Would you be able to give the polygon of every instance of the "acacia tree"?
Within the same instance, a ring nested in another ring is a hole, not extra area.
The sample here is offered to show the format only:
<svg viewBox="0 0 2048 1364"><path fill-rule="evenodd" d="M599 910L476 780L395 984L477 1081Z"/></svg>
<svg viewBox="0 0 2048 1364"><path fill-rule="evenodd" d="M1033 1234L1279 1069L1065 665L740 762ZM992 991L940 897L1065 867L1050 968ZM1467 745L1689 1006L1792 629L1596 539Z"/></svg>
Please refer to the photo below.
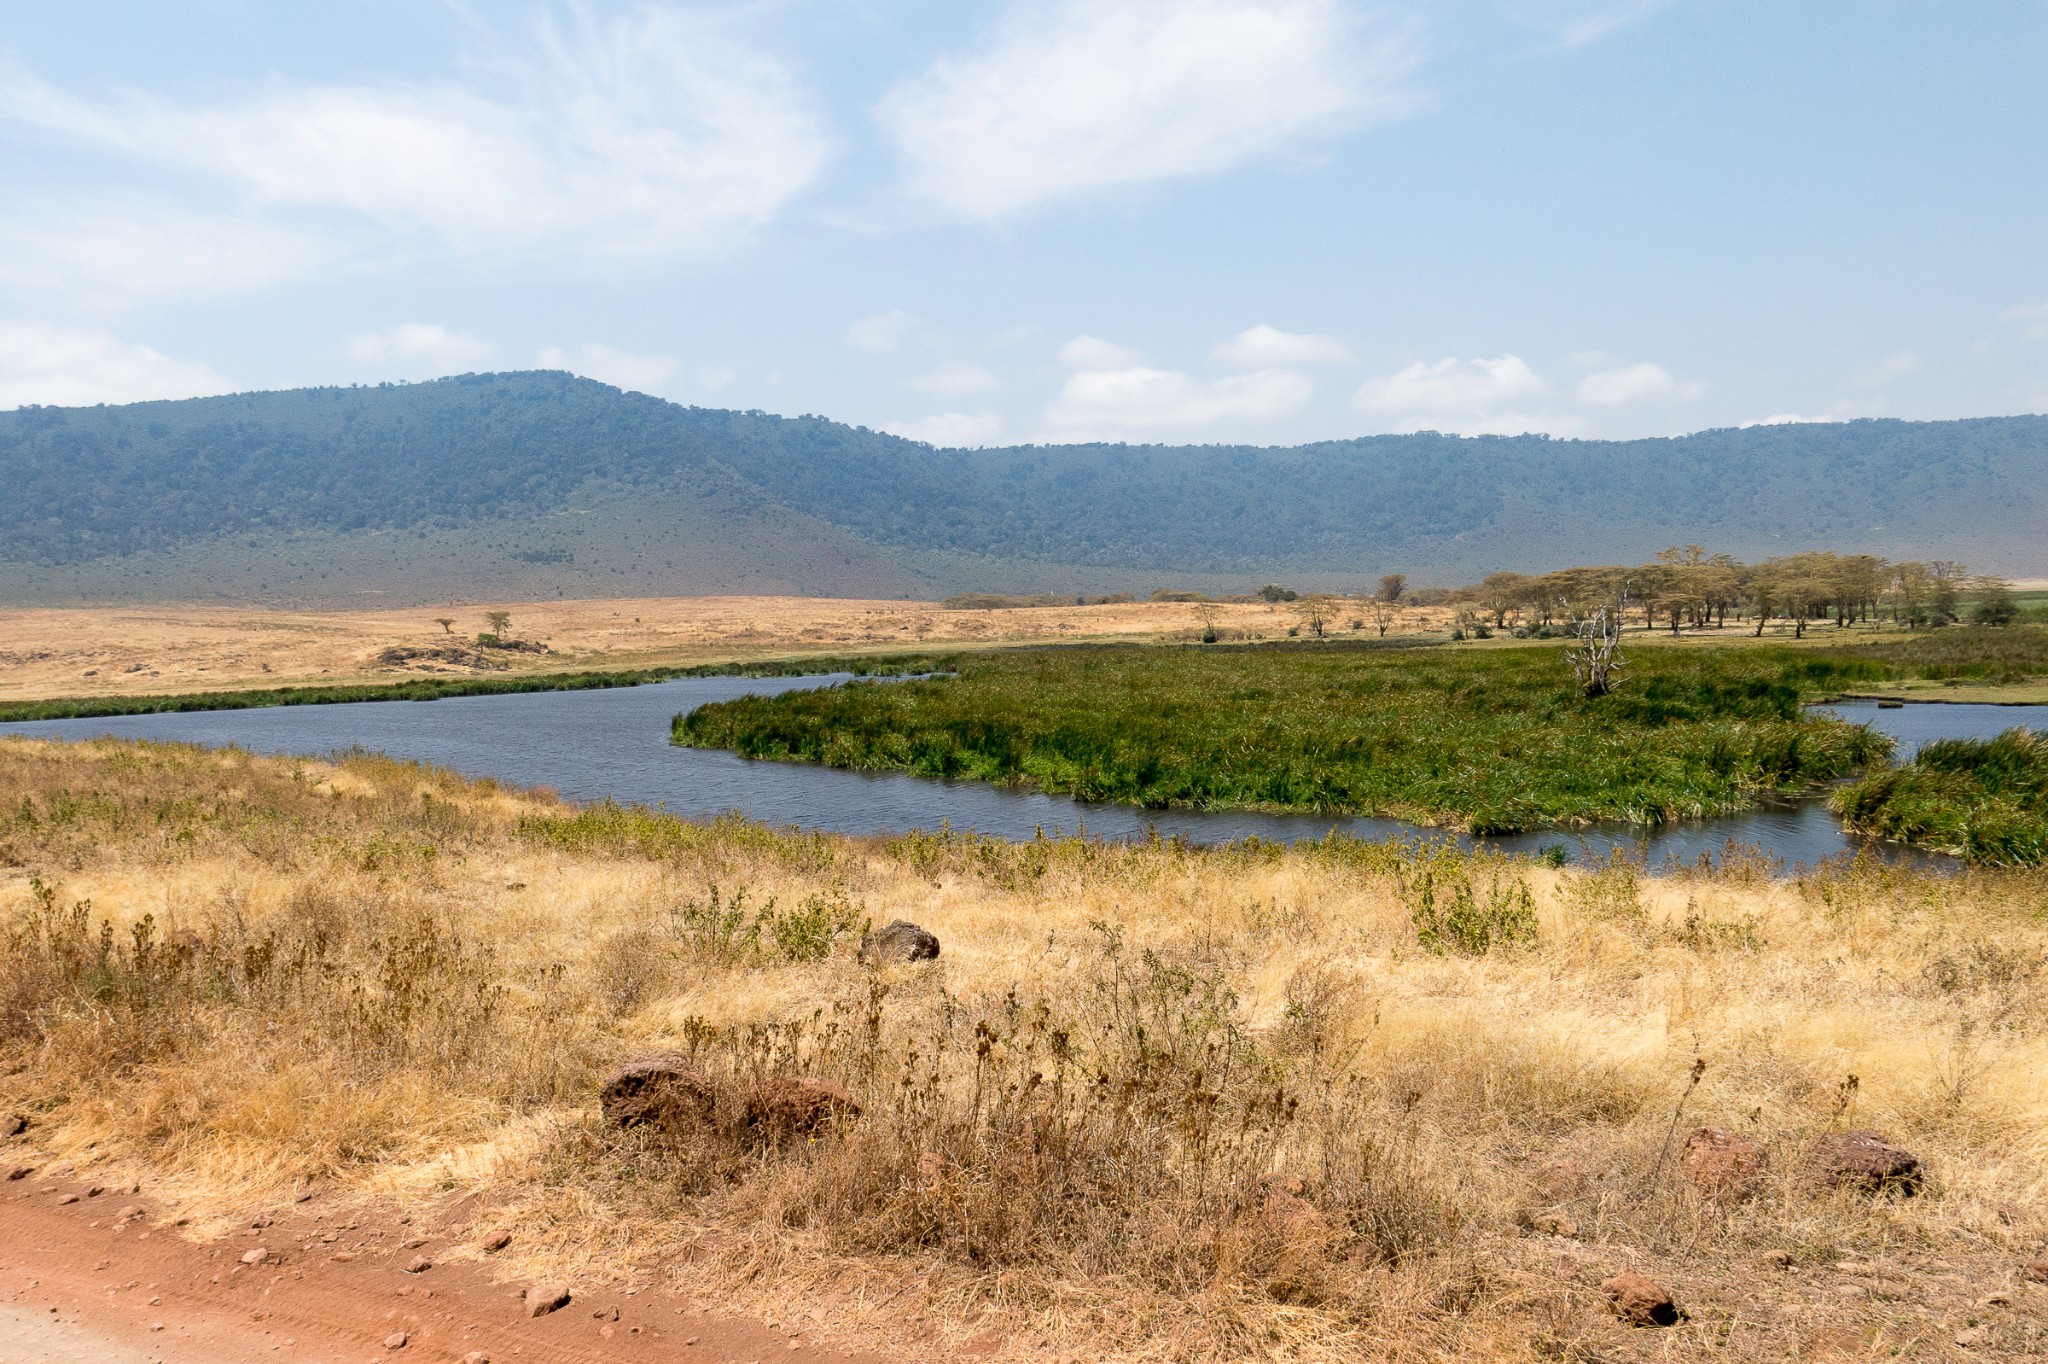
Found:
<svg viewBox="0 0 2048 1364"><path fill-rule="evenodd" d="M444 630L444 634L452 634L452 626L454 622L454 618L441 617L435 619L435 623L440 624Z"/></svg>
<svg viewBox="0 0 2048 1364"><path fill-rule="evenodd" d="M499 610L493 610L486 613L486 619L492 634L502 637L507 633L511 617L509 611Z"/></svg>
<svg viewBox="0 0 2048 1364"><path fill-rule="evenodd" d="M1296 606L1296 611L1302 622L1318 639L1324 637L1337 600L1332 594L1316 593L1301 599Z"/></svg>

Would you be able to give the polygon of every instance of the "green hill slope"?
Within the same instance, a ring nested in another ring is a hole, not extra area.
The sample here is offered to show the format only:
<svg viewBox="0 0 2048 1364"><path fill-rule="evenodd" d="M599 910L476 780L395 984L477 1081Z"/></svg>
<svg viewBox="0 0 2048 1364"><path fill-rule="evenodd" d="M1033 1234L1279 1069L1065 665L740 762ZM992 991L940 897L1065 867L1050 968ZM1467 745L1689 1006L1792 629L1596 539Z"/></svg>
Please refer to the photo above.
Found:
<svg viewBox="0 0 2048 1364"><path fill-rule="evenodd" d="M1749 557L1820 544L1911 557L1952 557L2006 572L2041 572L2048 542L2048 417L1749 428L1634 442L1392 435L1287 448L1095 445L947 451L824 419L688 408L558 373L525 372L376 388L316 389L125 406L0 412L0 600L215 597L296 601L737 591L896 595L976 588L1144 588L1166 580L1216 585L1279 573L1338 581L1394 568L1446 578L1572 562L1638 560L1673 542L1698 542Z"/></svg>

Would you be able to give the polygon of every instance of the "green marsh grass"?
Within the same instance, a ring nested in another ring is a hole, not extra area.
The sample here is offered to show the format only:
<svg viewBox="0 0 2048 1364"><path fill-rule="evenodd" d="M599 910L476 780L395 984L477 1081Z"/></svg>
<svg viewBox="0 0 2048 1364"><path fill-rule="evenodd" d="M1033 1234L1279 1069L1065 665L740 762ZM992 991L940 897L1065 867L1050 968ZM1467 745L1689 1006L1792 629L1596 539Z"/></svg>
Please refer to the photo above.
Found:
<svg viewBox="0 0 2048 1364"><path fill-rule="evenodd" d="M1833 802L1848 828L1994 865L2028 867L2048 863L2048 735L2015 726L1989 740L1949 739L1926 744L1910 764L1868 776L1839 793Z"/></svg>
<svg viewBox="0 0 2048 1364"><path fill-rule="evenodd" d="M953 676L746 698L704 706L675 720L674 742L762 758L1020 784L1081 799L1152 807L1233 807L1389 816L1491 832L1602 820L1648 822L1726 813L1849 775L1888 754L1889 741L1862 727L1803 713L1804 700L1889 674L1881 659L1783 648L1635 649L1625 684L1612 696L1583 699L1555 647L1466 650L1293 646L1214 649L1105 647L962 657Z"/></svg>

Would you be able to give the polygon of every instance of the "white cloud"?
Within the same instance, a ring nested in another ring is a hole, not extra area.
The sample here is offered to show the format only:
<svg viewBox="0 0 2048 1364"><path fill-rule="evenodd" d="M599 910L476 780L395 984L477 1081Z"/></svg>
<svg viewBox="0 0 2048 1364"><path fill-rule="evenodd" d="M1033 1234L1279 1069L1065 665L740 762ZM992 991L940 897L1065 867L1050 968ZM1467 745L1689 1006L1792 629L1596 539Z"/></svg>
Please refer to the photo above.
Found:
<svg viewBox="0 0 2048 1364"><path fill-rule="evenodd" d="M716 391L730 386L737 378L736 372L730 368L721 366L707 366L699 370L696 376L699 386L708 390Z"/></svg>
<svg viewBox="0 0 2048 1364"><path fill-rule="evenodd" d="M0 411L30 404L73 406L193 397L224 393L232 387L223 377L204 364L171 359L147 345L127 342L104 332L23 322L0 322Z"/></svg>
<svg viewBox="0 0 2048 1364"><path fill-rule="evenodd" d="M968 217L996 216L1056 197L1111 184L1214 172L1407 110L1416 102L1404 82L1413 58L1399 37L1368 37L1340 0L1017 0L980 53L945 59L890 93L876 113L907 165L909 189Z"/></svg>
<svg viewBox="0 0 2048 1364"><path fill-rule="evenodd" d="M1071 437L1199 427L1227 419L1273 417L1295 410L1313 397L1313 384L1304 376L1289 369L1271 368L1205 383L1183 373L1144 366L1135 352L1092 337L1078 337L1060 349L1060 360L1077 370L1065 382L1059 396L1045 414L1049 425Z"/></svg>
<svg viewBox="0 0 2048 1364"><path fill-rule="evenodd" d="M1704 385L1697 381L1676 379L1662 364L1647 361L1631 363L1609 361L1601 356L1599 366L1579 380L1575 392L1579 401L1588 405L1610 407L1646 402L1697 399L1704 391Z"/></svg>
<svg viewBox="0 0 2048 1364"><path fill-rule="evenodd" d="M1492 359L1459 360L1449 356L1433 364L1416 362L1389 376L1367 380L1353 400L1359 408L1377 412L1457 415L1496 408L1543 394L1547 386L1518 355L1508 354Z"/></svg>
<svg viewBox="0 0 2048 1364"><path fill-rule="evenodd" d="M1212 351L1217 361L1235 368L1252 369L1277 366L1344 363L1352 358L1349 348L1340 340L1332 336L1289 333L1263 324L1244 329L1231 340L1217 344Z"/></svg>
<svg viewBox="0 0 2048 1364"><path fill-rule="evenodd" d="M578 8L571 31L545 28L537 54L500 65L497 94L445 84L277 86L251 99L208 106L184 105L141 93L93 103L14 70L0 84L0 114L89 144L216 177L254 208L339 210L401 234L418 234L464 252L522 250L571 236L599 249L653 252L702 248L765 221L812 181L827 156L827 140L785 69L731 39L714 20L652 7L603 23Z"/></svg>
<svg viewBox="0 0 2048 1364"><path fill-rule="evenodd" d="M890 433L944 448L967 447L985 445L994 440L1001 428L1001 417L991 412L948 412L916 420L885 423L881 429Z"/></svg>
<svg viewBox="0 0 2048 1364"><path fill-rule="evenodd" d="M1126 368L1138 365L1142 357L1137 350L1112 343L1090 335L1080 335L1065 343L1058 352L1059 361L1070 368L1100 370Z"/></svg>
<svg viewBox="0 0 2048 1364"><path fill-rule="evenodd" d="M1460 360L1450 356L1434 363L1416 362L1390 375L1368 380L1352 398L1356 409L1388 417L1396 431L1436 430L1467 435L1543 432L1571 435L1585 429L1582 420L1531 406L1547 397L1550 387L1518 355L1506 354L1492 359Z"/></svg>
<svg viewBox="0 0 2048 1364"><path fill-rule="evenodd" d="M674 372L680 363L675 357L638 355L593 342L571 351L556 346L543 349L536 358L540 366L549 369L562 369L630 391L654 393Z"/></svg>
<svg viewBox="0 0 2048 1364"><path fill-rule="evenodd" d="M1780 413L1740 424L1745 428L1752 427L1797 424L1833 424L1848 420L1843 416L1815 415L1805 415L1793 413Z"/></svg>
<svg viewBox="0 0 2048 1364"><path fill-rule="evenodd" d="M61 293L97 306L216 296L258 289L299 277L337 255L336 249L315 235L227 214L189 212L146 202L106 200L28 214L14 221L0 221L0 283L34 291Z"/></svg>
<svg viewBox="0 0 2048 1364"><path fill-rule="evenodd" d="M956 363L943 365L905 381L907 387L913 390L947 396L960 396L997 390L1002 387L1002 383L992 372L978 365Z"/></svg>
<svg viewBox="0 0 2048 1364"><path fill-rule="evenodd" d="M384 330L355 334L344 341L343 350L351 359L381 371L400 373L408 376L435 377L474 369L489 360L493 350L490 344L474 336L451 332L440 324L407 323Z"/></svg>
<svg viewBox="0 0 2048 1364"><path fill-rule="evenodd" d="M1503 0L1502 9L1507 17L1545 32L1560 46L1568 48L1592 43L1663 8L1669 0Z"/></svg>
<svg viewBox="0 0 2048 1364"><path fill-rule="evenodd" d="M2005 311L2002 315L2003 320L2015 323L2019 326L2022 338L2031 341L2048 340L2048 302L2016 306Z"/></svg>
<svg viewBox="0 0 2048 1364"><path fill-rule="evenodd" d="M849 325L845 335L847 344L857 349L878 353L884 353L895 350L903 341L916 321L911 315L899 309L860 319Z"/></svg>

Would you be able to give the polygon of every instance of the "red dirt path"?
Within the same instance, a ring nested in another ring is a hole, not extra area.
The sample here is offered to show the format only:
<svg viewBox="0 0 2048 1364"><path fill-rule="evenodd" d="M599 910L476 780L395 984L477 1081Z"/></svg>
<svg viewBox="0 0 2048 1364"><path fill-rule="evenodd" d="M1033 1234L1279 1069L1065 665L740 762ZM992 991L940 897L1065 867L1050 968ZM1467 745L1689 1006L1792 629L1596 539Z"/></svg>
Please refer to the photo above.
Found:
<svg viewBox="0 0 2048 1364"><path fill-rule="evenodd" d="M480 1350L495 1364L628 1364L655 1360L689 1364L882 1364L878 1356L847 1354L756 1322L724 1317L692 1301L654 1290L577 1292L569 1305L540 1319L525 1318L516 1282L494 1283L482 1262L456 1262L409 1275L407 1262L465 1242L459 1227L441 1224L417 1247L404 1245L428 1228L401 1221L402 1213L316 1198L276 1214L272 1224L205 1244L186 1239L148 1200L114 1189L87 1197L88 1186L31 1177L0 1184L0 1364L230 1364L287 1359L315 1364L449 1364ZM244 1266L241 1256L258 1246L272 1252L266 1263ZM401 1330L409 1336L403 1347L387 1348L386 1339ZM132 1205L144 1213L122 1223L117 1214Z"/></svg>

